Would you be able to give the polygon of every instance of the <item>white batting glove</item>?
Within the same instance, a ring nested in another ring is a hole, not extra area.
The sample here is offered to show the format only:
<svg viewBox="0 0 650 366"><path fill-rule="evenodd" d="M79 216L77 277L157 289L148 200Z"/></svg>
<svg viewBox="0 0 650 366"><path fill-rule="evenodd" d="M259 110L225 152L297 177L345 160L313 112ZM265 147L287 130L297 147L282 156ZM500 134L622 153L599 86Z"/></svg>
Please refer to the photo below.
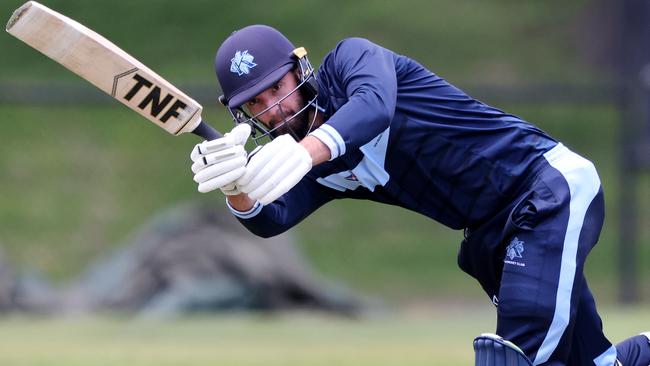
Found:
<svg viewBox="0 0 650 366"><path fill-rule="evenodd" d="M235 126L230 133L226 133L222 138L210 141L205 141L195 146L191 153L190 157L193 162L191 169L194 174L194 181L198 183L198 191L204 193L212 191L218 188L226 195L235 195L241 193L234 182L244 174L247 161L247 153L244 146L251 133L251 126L245 123Z"/></svg>
<svg viewBox="0 0 650 366"><path fill-rule="evenodd" d="M307 150L289 135L285 134L278 137L262 147L259 151L252 156L246 167L246 171L242 177L237 180L237 186L252 199L266 205L274 201L295 186L312 168L312 159Z"/></svg>

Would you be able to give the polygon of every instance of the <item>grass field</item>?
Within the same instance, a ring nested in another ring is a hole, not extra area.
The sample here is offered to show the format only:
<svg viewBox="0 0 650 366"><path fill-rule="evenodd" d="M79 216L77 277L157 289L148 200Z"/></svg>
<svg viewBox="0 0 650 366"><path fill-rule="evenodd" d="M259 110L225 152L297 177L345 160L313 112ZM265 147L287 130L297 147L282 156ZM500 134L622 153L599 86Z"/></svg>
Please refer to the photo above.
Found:
<svg viewBox="0 0 650 366"><path fill-rule="evenodd" d="M355 320L328 317L312 314L211 316L165 320L113 318L34 319L10 318L0 319L0 364L15 366L168 366L176 365L191 366L225 365L232 366L390 366L398 365L419 366L429 365L464 366L472 364L473 356L471 342L474 336L494 329L494 314L487 303L482 308L448 305L429 308L424 311L408 311L377 317ZM612 341L617 342L629 336L650 328L650 310L637 308L627 309L611 309L604 311L605 328Z"/></svg>

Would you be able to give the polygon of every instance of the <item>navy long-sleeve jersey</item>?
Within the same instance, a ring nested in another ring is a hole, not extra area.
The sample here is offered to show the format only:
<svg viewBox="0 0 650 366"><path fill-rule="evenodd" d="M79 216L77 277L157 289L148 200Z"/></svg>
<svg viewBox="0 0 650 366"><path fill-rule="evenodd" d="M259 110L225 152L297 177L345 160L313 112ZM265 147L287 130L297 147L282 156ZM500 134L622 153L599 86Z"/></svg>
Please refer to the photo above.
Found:
<svg viewBox="0 0 650 366"><path fill-rule="evenodd" d="M266 206L256 205L247 212L233 212L251 232L264 237L276 235L292 227L328 201L343 198L366 199L403 207L423 214L453 229L472 228L480 225L512 202L527 186L526 182L535 175L537 165L544 154L558 143L536 127L514 116L475 100L413 60L360 38L342 40L324 59L317 73L319 87L318 104L325 109L325 123L312 133L331 149L331 160L314 167L300 183L276 201Z"/></svg>

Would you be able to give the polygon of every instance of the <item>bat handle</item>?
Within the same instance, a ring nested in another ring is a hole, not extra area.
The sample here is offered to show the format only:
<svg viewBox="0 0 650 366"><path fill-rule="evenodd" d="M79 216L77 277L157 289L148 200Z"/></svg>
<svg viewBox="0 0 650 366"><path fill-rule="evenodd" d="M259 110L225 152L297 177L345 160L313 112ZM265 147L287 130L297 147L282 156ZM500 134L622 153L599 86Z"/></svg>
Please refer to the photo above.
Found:
<svg viewBox="0 0 650 366"><path fill-rule="evenodd" d="M220 133L211 126L206 123L202 120L199 125L192 131L192 133L201 137L208 141L216 139L222 137L222 134Z"/></svg>

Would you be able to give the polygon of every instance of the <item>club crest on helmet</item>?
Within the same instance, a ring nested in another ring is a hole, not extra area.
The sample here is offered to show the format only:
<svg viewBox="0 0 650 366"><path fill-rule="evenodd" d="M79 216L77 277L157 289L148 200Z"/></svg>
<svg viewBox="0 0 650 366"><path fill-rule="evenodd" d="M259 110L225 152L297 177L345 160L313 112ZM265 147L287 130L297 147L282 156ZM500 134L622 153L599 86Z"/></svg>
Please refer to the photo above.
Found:
<svg viewBox="0 0 650 366"><path fill-rule="evenodd" d="M237 50L235 54L231 61L230 71L239 75L239 76L250 73L250 69L254 68L257 64L253 62L254 56L248 53L248 50L242 51Z"/></svg>

